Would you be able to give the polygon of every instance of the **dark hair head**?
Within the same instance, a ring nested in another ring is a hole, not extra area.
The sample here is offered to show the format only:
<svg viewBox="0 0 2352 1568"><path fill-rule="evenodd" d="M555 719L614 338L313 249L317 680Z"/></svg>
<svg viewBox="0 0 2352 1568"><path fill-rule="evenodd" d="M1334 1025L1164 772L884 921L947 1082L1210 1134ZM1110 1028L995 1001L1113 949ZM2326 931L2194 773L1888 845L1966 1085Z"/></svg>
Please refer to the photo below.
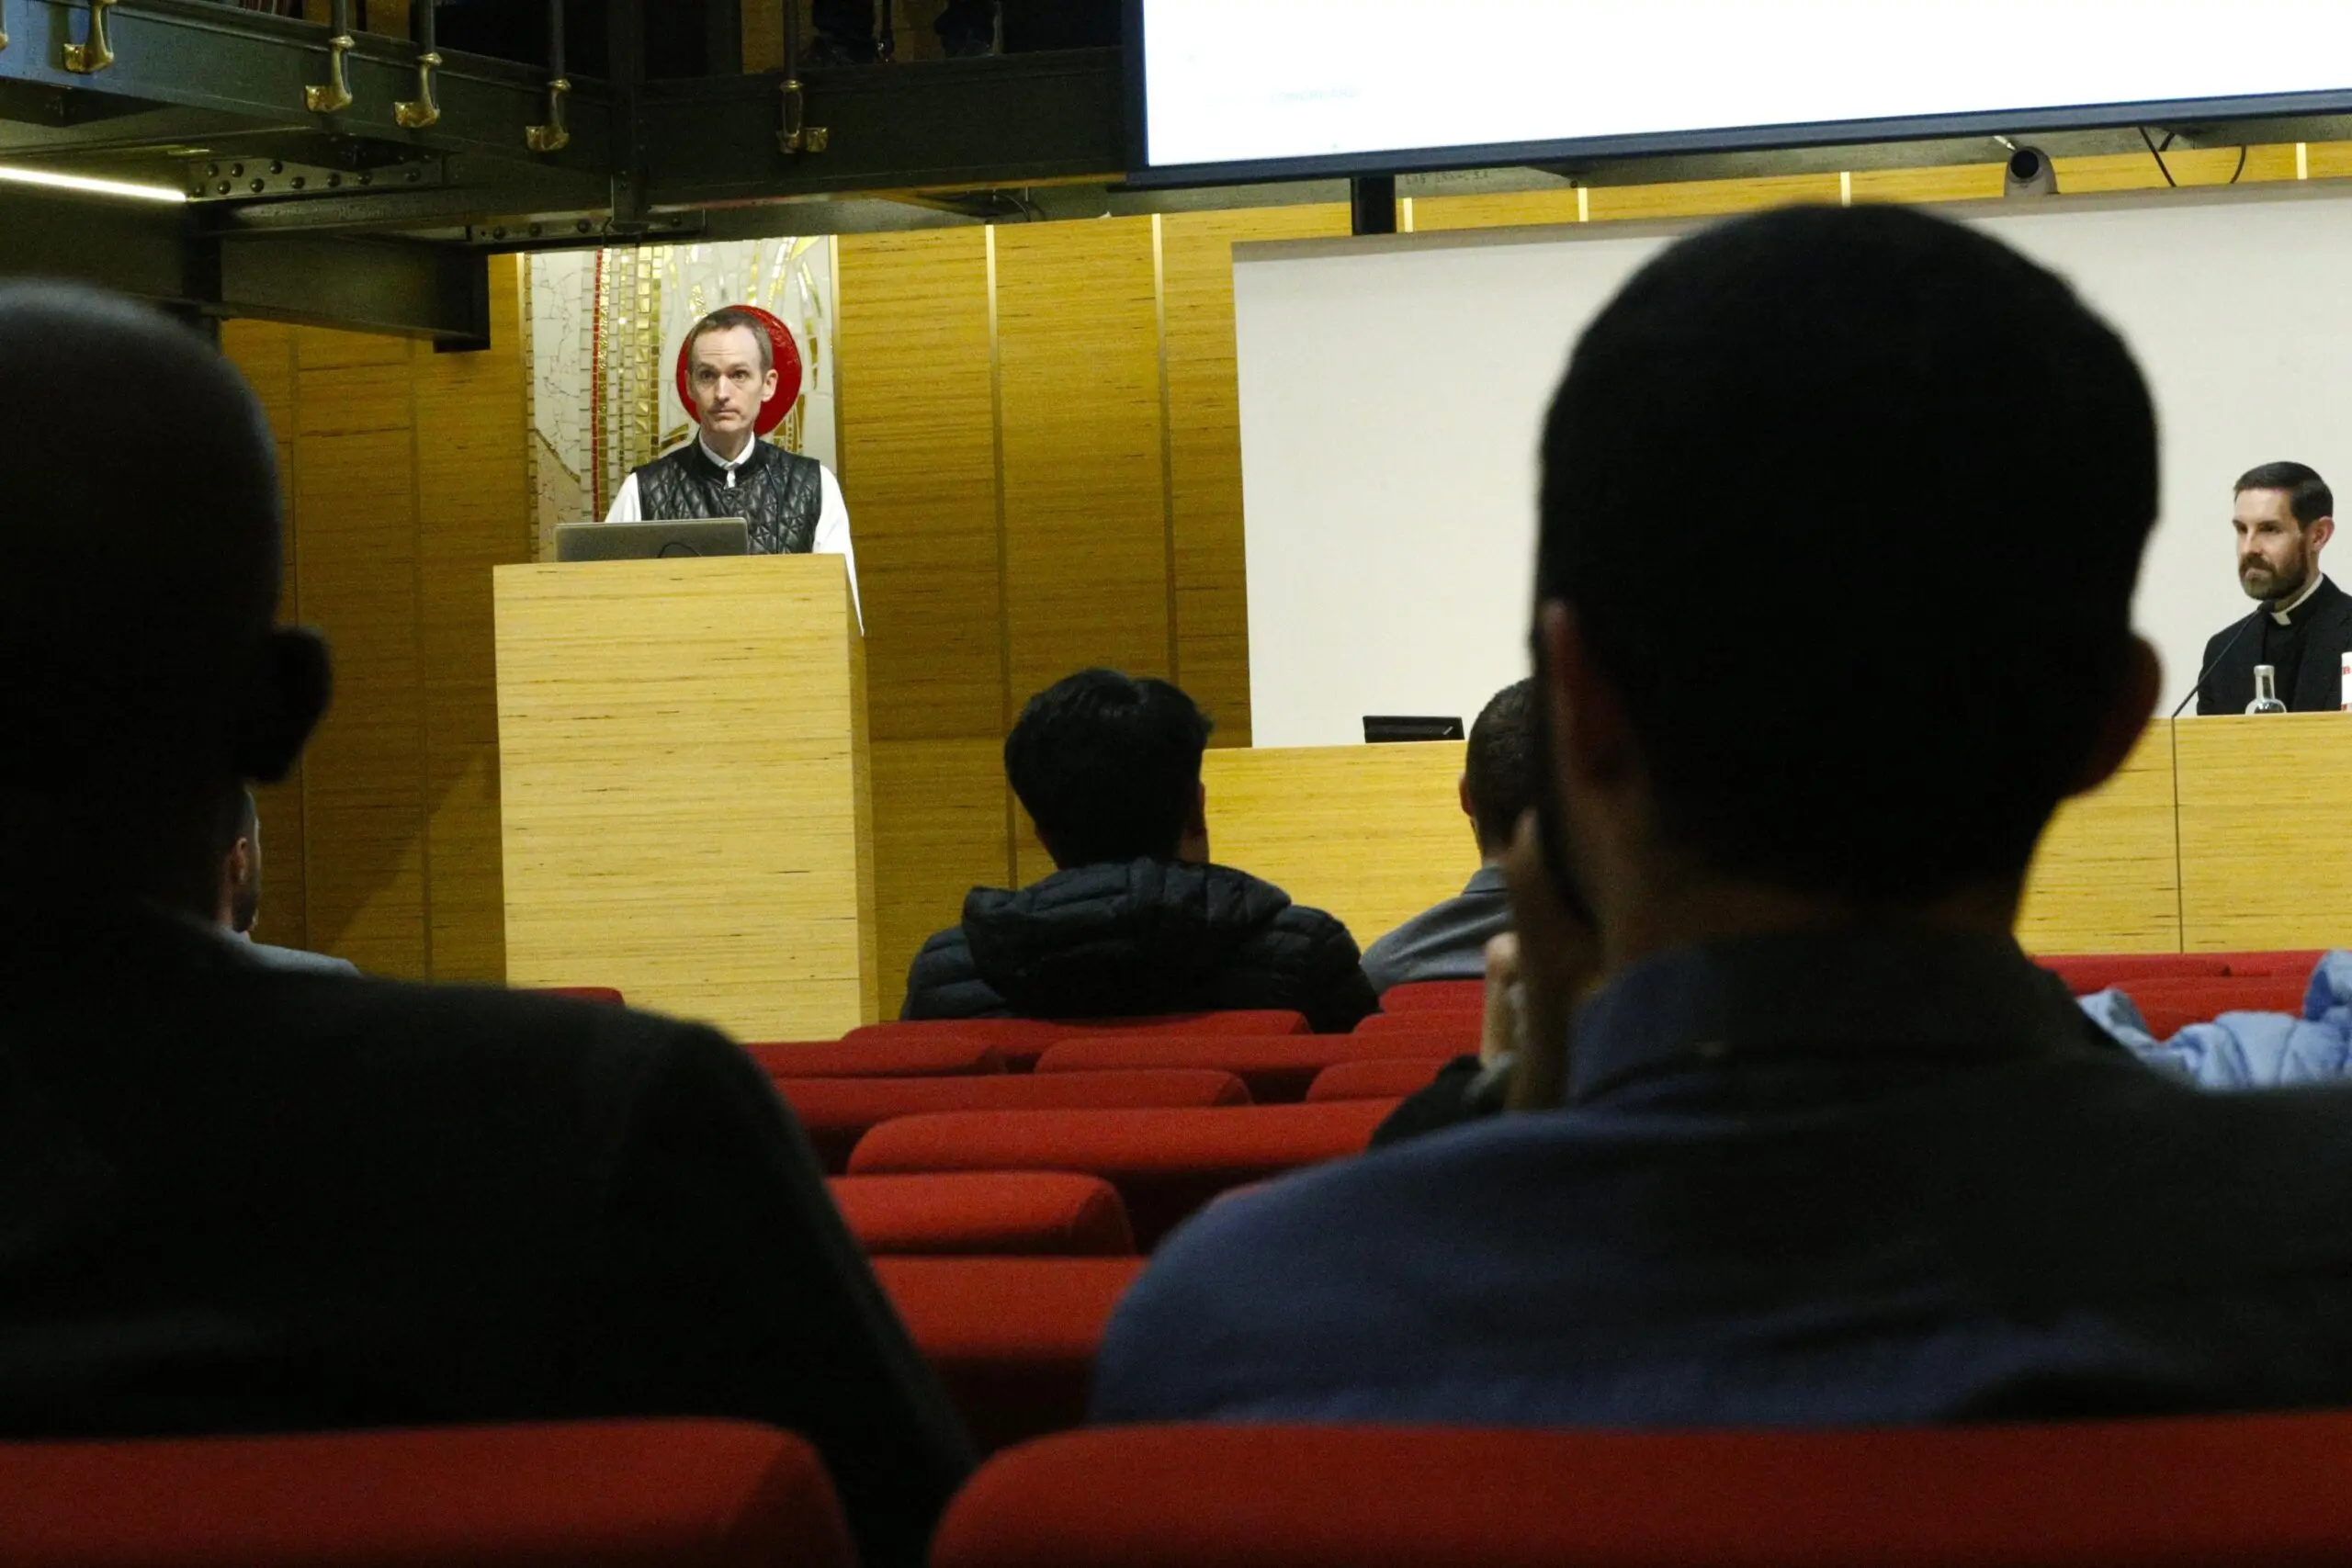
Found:
<svg viewBox="0 0 2352 1568"><path fill-rule="evenodd" d="M1718 873L1847 897L1917 899L2021 872L2053 807L2079 784L2131 661L2130 601L2157 502L2156 427L2148 392L2124 343L2055 276L1976 230L1895 207L1782 209L1713 227L1675 245L1640 270L1580 339L1549 415L1543 445L1539 592L1570 604L1590 658L1621 694L1666 833L1679 852Z"/></svg>
<svg viewBox="0 0 2352 1568"><path fill-rule="evenodd" d="M1212 725L1184 692L1165 681L1132 678L1110 669L1088 669L1058 682L1030 700L1004 744L1008 779L1057 864L1065 866L1173 856L1197 802L1201 763Z"/></svg>
<svg viewBox="0 0 2352 1568"><path fill-rule="evenodd" d="M690 362L694 344L705 335L741 329L751 331L757 346L759 363L763 373L774 368L774 346L765 323L748 310L738 307L725 307L707 314L689 330L684 347Z"/></svg>
<svg viewBox="0 0 2352 1568"><path fill-rule="evenodd" d="M2257 466L2240 477L2233 487L2233 496L2250 490L2276 490L2287 493L2290 510L2300 529L2333 513L2333 491L2316 471L2303 464L2290 461L2277 461Z"/></svg>
<svg viewBox="0 0 2352 1568"><path fill-rule="evenodd" d="M0 282L0 398L21 451L41 456L14 466L0 510L0 655L10 673L0 705L17 757L79 773L135 757L141 775L224 763L201 752L227 744L234 688L268 635L279 585L279 488L273 441L253 394L221 355L181 324L119 297L56 282ZM97 365L131 368L153 417L141 424L137 461L122 462L88 446L90 435L71 389Z"/></svg>
<svg viewBox="0 0 2352 1568"><path fill-rule="evenodd" d="M1483 708L1469 731L1464 776L1476 836L1482 850L1493 854L1507 847L1521 817L1533 807L1538 782L1537 752L1531 712L1534 682L1526 678L1502 689Z"/></svg>
<svg viewBox="0 0 2352 1568"><path fill-rule="evenodd" d="M134 893L207 909L217 894L220 829L238 780L282 776L327 701L325 649L311 635L272 628L279 584L279 485L273 440L251 390L216 350L177 322L119 297L65 283L0 281L0 400L20 450L39 457L14 466L0 513L0 732L8 735L11 767L0 770L0 878L40 875L44 860L67 859L91 898ZM136 375L151 417L141 424L135 462L96 448L73 390L96 367ZM54 844L29 843L12 825L34 818L53 829Z"/></svg>

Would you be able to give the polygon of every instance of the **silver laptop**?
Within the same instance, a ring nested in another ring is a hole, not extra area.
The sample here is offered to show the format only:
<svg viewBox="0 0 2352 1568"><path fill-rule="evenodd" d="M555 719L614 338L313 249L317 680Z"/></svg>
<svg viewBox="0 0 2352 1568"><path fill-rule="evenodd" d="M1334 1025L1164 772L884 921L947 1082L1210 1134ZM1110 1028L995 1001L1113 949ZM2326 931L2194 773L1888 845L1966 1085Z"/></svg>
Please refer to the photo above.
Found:
<svg viewBox="0 0 2352 1568"><path fill-rule="evenodd" d="M628 523L582 523L559 525L556 530L556 559L560 562L715 557L741 557L749 554L748 525L742 517Z"/></svg>

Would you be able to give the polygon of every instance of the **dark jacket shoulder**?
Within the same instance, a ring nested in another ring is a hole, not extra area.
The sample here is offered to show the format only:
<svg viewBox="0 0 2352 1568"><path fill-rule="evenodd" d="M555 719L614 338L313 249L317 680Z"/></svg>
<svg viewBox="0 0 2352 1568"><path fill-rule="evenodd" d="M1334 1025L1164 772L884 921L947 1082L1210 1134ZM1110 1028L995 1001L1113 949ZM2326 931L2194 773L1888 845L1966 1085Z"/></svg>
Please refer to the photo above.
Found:
<svg viewBox="0 0 2352 1568"><path fill-rule="evenodd" d="M961 925L932 937L915 961L902 1017L925 1018L998 1015L1086 1018L1240 1009L1289 1009L1303 1012L1317 1031L1343 1031L1377 1007L1353 940L1343 925L1325 912L1295 904L1280 888L1229 867L1148 860L1070 868L1018 891L980 888L967 896Z"/></svg>

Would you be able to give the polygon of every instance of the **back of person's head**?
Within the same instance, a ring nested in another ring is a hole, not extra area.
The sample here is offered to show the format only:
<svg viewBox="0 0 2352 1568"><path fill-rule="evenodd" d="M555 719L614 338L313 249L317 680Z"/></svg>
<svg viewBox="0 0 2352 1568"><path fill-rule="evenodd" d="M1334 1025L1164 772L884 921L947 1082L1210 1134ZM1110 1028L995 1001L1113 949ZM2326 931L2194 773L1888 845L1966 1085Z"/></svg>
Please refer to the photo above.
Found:
<svg viewBox="0 0 2352 1568"><path fill-rule="evenodd" d="M1533 680L1525 678L1498 692L1477 716L1469 732L1464 777L1464 805L1472 818L1480 849L1491 858L1509 846L1521 818L1534 806L1539 773L1532 714Z"/></svg>
<svg viewBox="0 0 2352 1568"><path fill-rule="evenodd" d="M2286 493L2290 513L2299 526L2305 527L2323 517L2333 516L2333 490L2314 469L2297 461L2276 461L2256 466L2240 477L2233 487L2233 495L2251 491L2278 491Z"/></svg>
<svg viewBox="0 0 2352 1568"><path fill-rule="evenodd" d="M220 355L185 327L136 304L85 287L21 281L0 283L0 400L18 451L0 514L0 657L9 672L0 706L13 765L0 772L0 879L51 874L64 862L77 888L101 897L136 893L209 911L236 815L239 780L282 776L325 704L325 654L316 639L271 626L279 584L279 491L273 441L252 393ZM147 412L128 452L96 446L76 390L95 373L137 384Z"/></svg>
<svg viewBox="0 0 2352 1568"><path fill-rule="evenodd" d="M1132 678L1114 671L1091 668L1059 681L1030 700L1004 744L1007 778L1057 864L1063 867L1148 858L1172 858L1199 808L1201 763L1212 725L1185 693L1164 680Z"/></svg>
<svg viewBox="0 0 2352 1568"><path fill-rule="evenodd" d="M2125 344L2054 275L1972 228L1894 207L1785 209L1726 223L1681 241L1644 267L1595 320L1576 348L1544 434L1539 598L1566 602L1587 661L1613 688L1645 780L1656 841L1708 874L1863 901L1920 900L2019 876L2055 803L2087 784L2122 703L2154 676L2129 627L2131 596L2157 503L2157 436L2150 397Z"/></svg>

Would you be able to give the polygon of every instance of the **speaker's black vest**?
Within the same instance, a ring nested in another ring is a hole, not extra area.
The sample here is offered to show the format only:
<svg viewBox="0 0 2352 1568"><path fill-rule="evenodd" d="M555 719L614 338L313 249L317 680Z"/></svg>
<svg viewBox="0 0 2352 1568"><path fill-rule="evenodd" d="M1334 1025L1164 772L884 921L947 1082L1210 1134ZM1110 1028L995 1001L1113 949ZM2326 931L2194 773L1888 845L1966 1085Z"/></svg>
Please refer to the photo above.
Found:
<svg viewBox="0 0 2352 1568"><path fill-rule="evenodd" d="M752 554L798 554L811 550L821 510L820 463L763 442L754 442L749 458L735 471L733 487L729 485L727 470L710 458L698 439L635 471L641 516L649 522L742 516L748 524Z"/></svg>

